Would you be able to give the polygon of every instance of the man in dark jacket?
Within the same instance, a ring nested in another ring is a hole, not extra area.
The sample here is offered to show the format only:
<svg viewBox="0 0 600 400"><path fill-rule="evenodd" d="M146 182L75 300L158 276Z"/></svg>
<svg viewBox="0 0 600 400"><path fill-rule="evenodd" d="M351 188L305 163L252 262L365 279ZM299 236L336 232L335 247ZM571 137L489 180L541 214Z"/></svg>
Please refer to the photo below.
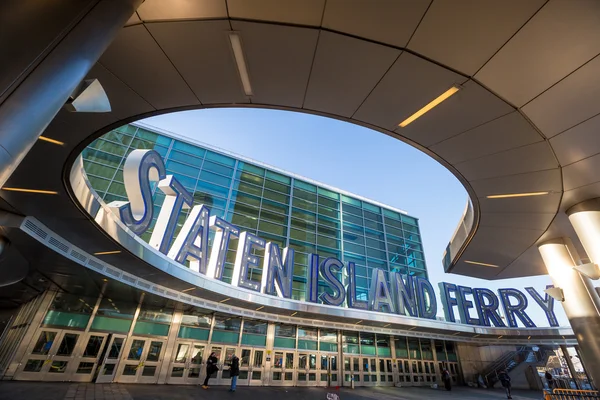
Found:
<svg viewBox="0 0 600 400"><path fill-rule="evenodd" d="M545 374L545 379L547 380L548 388L551 391L553 389L554 385L554 379L552 375L549 371L546 371Z"/></svg>
<svg viewBox="0 0 600 400"><path fill-rule="evenodd" d="M511 392L511 379L506 370L501 370L498 376L502 386L505 388L507 396L508 399L512 399Z"/></svg>
<svg viewBox="0 0 600 400"><path fill-rule="evenodd" d="M449 372L445 367L444 370L442 372L442 380L444 383L445 388L447 391L451 391L451 377Z"/></svg>
<svg viewBox="0 0 600 400"><path fill-rule="evenodd" d="M234 353L230 361L230 367L231 383L230 392L234 392L236 391L237 379L239 375L239 359Z"/></svg>
<svg viewBox="0 0 600 400"><path fill-rule="evenodd" d="M208 383L211 376L214 373L219 369L217 363L218 365L218 359L215 352L212 352L207 360L206 367L206 377L203 385L202 386L203 389L208 389Z"/></svg>

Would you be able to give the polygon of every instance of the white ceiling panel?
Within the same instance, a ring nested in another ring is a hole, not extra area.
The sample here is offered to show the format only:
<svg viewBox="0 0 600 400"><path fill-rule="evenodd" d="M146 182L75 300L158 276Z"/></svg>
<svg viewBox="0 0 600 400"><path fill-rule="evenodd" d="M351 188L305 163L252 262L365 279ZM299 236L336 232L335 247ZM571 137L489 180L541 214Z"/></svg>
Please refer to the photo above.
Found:
<svg viewBox="0 0 600 400"><path fill-rule="evenodd" d="M139 15L143 21L154 21L184 19L190 20L194 19L227 18L227 8L225 0L171 0L167 1L163 0L145 0L137 10Z"/></svg>
<svg viewBox="0 0 600 400"><path fill-rule="evenodd" d="M562 193L555 192L545 195L511 198L489 199L485 197L479 198L480 205L480 209L482 213L540 213L544 214L549 213L556 213L559 207Z"/></svg>
<svg viewBox="0 0 600 400"><path fill-rule="evenodd" d="M592 60L523 107L523 111L547 137L552 137L595 115L600 114L600 78L600 55Z"/></svg>
<svg viewBox="0 0 600 400"><path fill-rule="evenodd" d="M600 151L600 142L599 138L600 126L600 114L550 139L550 142L560 163L564 166L599 153Z"/></svg>
<svg viewBox="0 0 600 400"><path fill-rule="evenodd" d="M489 195L547 191L558 192L562 191L562 178L560 168L555 169L508 176L471 181L469 182L471 186L475 191L478 197L484 197Z"/></svg>
<svg viewBox="0 0 600 400"><path fill-rule="evenodd" d="M481 214L480 226L485 227L510 228L525 229L531 229L541 231L545 230L552 221L555 215L554 213L485 213Z"/></svg>
<svg viewBox="0 0 600 400"><path fill-rule="evenodd" d="M547 275L547 271L536 245L529 248L512 263L501 271L499 273L496 277L496 279L505 279L541 275Z"/></svg>
<svg viewBox="0 0 600 400"><path fill-rule="evenodd" d="M600 3L596 0L579 0L573 1L551 0L475 75L478 80L511 103L520 107L600 53Z"/></svg>
<svg viewBox="0 0 600 400"><path fill-rule="evenodd" d="M228 11L231 18L235 18L272 21L301 25L320 26L324 10L325 0L227 0Z"/></svg>
<svg viewBox="0 0 600 400"><path fill-rule="evenodd" d="M304 108L349 117L353 114L388 69L400 54L400 50L345 36L325 31L321 31L304 104Z"/></svg>
<svg viewBox="0 0 600 400"><path fill-rule="evenodd" d="M434 1L429 9L410 42L408 48L468 75L472 75L485 64L536 11L544 4L545 0L500 1L492 2L488 1L455 0L451 1Z"/></svg>
<svg viewBox="0 0 600 400"><path fill-rule="evenodd" d="M134 12L127 22L126 22L125 26L133 25L136 24L141 23L141 21L137 13L138 12Z"/></svg>
<svg viewBox="0 0 600 400"><path fill-rule="evenodd" d="M408 1L386 0L328 0L326 3L322 26L329 29L404 48L432 0L416 0Z"/></svg>
<svg viewBox="0 0 600 400"><path fill-rule="evenodd" d="M430 149L452 164L454 164L476 158L534 143L544 140L541 136L521 114L516 111L501 117L460 134L430 147Z"/></svg>
<svg viewBox="0 0 600 400"><path fill-rule="evenodd" d="M166 56L146 29L144 25L135 25L122 30L100 59L100 63L117 76L148 102L156 108L165 108L198 104L198 100Z"/></svg>
<svg viewBox="0 0 600 400"><path fill-rule="evenodd" d="M550 169L558 167L557 162L549 145L545 142L542 142L533 144L467 161L453 165L463 176L469 180L476 180L501 176L518 174Z"/></svg>
<svg viewBox="0 0 600 400"><path fill-rule="evenodd" d="M579 187L575 189L564 191L563 198L561 204L561 211L565 211L569 208L581 202L586 200L595 198L600 197L600 181L592 184L584 186Z"/></svg>
<svg viewBox="0 0 600 400"><path fill-rule="evenodd" d="M427 113L404 128L396 127L397 133L410 138L427 147L454 136L514 111L512 107L473 81L469 81L464 84L462 89ZM447 87L427 101L427 103L447 89ZM421 77L420 82L429 82Z"/></svg>
<svg viewBox="0 0 600 400"><path fill-rule="evenodd" d="M230 29L229 21L180 21L181 22L147 24L147 26L152 35L203 104L236 103L249 103L248 97L244 94L235 63L228 36Z"/></svg>
<svg viewBox="0 0 600 400"><path fill-rule="evenodd" d="M394 130L398 124L455 84L464 82L465 78L453 72L407 52L404 52L384 76L366 100L356 112L352 118L379 126L386 129ZM411 126L419 124L420 119L398 132L411 138L409 129L418 129ZM435 109L422 118L434 118ZM420 143L424 138L413 138Z"/></svg>
<svg viewBox="0 0 600 400"><path fill-rule="evenodd" d="M600 154L595 155L569 165L563 168L564 188L566 190L571 190L585 185L589 185L600 181L600 174L597 173L600 171Z"/></svg>
<svg viewBox="0 0 600 400"><path fill-rule="evenodd" d="M232 21L233 29L241 32L245 57L247 61L253 93L252 103L271 104L301 108L305 94L319 32L315 29L236 21Z"/></svg>

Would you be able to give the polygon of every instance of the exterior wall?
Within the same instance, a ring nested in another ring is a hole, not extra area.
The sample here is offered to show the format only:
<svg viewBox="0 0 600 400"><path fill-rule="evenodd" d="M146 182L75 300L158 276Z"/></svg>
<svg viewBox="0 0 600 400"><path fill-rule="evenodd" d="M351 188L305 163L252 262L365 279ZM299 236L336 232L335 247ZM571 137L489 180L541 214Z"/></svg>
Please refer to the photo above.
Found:
<svg viewBox="0 0 600 400"><path fill-rule="evenodd" d="M479 374L498 359L505 354L515 351L517 347L508 345L509 346L482 346L460 343L457 344L457 352L465 382L476 382Z"/></svg>
<svg viewBox="0 0 600 400"><path fill-rule="evenodd" d="M373 269L378 268L388 272L396 272L427 278L427 272L417 219L403 212L337 189L203 145L192 144L134 125L125 125L106 134L89 145L82 154L87 175L93 188L106 202L127 200L123 179L123 163L128 154L137 149L153 149L163 156L168 174L174 175L193 196L195 204L203 204L211 208L211 213L224 218L243 230L257 235L266 240L295 250L295 257L292 299L305 301L308 260L308 255L313 252L323 257L335 257L344 262L353 261L356 266L357 298L367 299ZM237 244L234 238L229 246L222 281L231 282ZM164 197L162 192L154 187L155 221ZM188 210L181 211L176 235L188 214ZM262 272L260 267L251 270L252 278L259 281ZM319 282L319 294L331 289L323 282ZM148 242L154 223L141 237ZM262 266L262 252L258 250L257 255Z"/></svg>

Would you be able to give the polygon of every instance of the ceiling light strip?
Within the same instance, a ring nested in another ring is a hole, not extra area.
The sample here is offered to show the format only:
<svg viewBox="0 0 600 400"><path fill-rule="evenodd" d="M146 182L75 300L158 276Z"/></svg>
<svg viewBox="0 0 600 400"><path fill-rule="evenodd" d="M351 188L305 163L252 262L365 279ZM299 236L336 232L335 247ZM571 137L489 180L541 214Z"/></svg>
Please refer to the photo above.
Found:
<svg viewBox="0 0 600 400"><path fill-rule="evenodd" d="M534 192L524 193L504 194L490 195L486 196L486 198L491 199L514 198L523 197L538 196L545 195L549 194L548 190L543 192Z"/></svg>
<svg viewBox="0 0 600 400"><path fill-rule="evenodd" d="M237 67L240 78L241 79L244 92L247 96L252 96L253 94L248 71L242 47L241 40L239 33L235 32L231 32L229 35L229 38L233 52Z"/></svg>
<svg viewBox="0 0 600 400"><path fill-rule="evenodd" d="M498 268L501 266L497 265L491 264L479 262L473 261L464 261L465 263L474 265L490 267L494 268Z"/></svg>
<svg viewBox="0 0 600 400"><path fill-rule="evenodd" d="M20 192L27 193L46 194L55 195L59 193L55 191L43 190L34 189L18 188L8 187L4 187L1 189L7 191Z"/></svg>
<svg viewBox="0 0 600 400"><path fill-rule="evenodd" d="M39 140L45 141L50 143L62 146L64 146L65 143L60 141L43 136L39 136Z"/></svg>
<svg viewBox="0 0 600 400"><path fill-rule="evenodd" d="M122 252L119 250L114 250L116 251L113 251L97 252L93 254L97 256L100 255L107 255L118 254Z"/></svg>
<svg viewBox="0 0 600 400"><path fill-rule="evenodd" d="M454 85L432 101L419 110L398 125L402 128L405 127L444 101L460 90L460 86Z"/></svg>

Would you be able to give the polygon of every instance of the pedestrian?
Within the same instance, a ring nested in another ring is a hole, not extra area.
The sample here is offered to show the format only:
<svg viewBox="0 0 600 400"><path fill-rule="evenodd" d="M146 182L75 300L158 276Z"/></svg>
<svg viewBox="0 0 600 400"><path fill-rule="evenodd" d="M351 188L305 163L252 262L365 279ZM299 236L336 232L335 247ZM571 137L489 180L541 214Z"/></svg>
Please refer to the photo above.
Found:
<svg viewBox="0 0 600 400"><path fill-rule="evenodd" d="M552 375L549 371L546 371L545 374L545 379L547 380L548 388L551 391L553 389L554 385L554 379Z"/></svg>
<svg viewBox="0 0 600 400"><path fill-rule="evenodd" d="M501 370L498 376L502 386L504 387L506 391L507 399L512 399L511 392L511 379L506 370Z"/></svg>
<svg viewBox="0 0 600 400"><path fill-rule="evenodd" d="M234 392L236 391L237 379L239 375L239 359L234 353L230 361L230 367L231 383L230 392Z"/></svg>
<svg viewBox="0 0 600 400"><path fill-rule="evenodd" d="M444 385L447 391L451 391L451 377L449 372L448 369L445 368L442 373L442 379L444 383Z"/></svg>
<svg viewBox="0 0 600 400"><path fill-rule="evenodd" d="M202 386L203 389L208 389L208 385L210 377L214 373L219 370L217 363L218 363L218 359L215 352L212 352L207 360L206 367L206 377L204 382Z"/></svg>

